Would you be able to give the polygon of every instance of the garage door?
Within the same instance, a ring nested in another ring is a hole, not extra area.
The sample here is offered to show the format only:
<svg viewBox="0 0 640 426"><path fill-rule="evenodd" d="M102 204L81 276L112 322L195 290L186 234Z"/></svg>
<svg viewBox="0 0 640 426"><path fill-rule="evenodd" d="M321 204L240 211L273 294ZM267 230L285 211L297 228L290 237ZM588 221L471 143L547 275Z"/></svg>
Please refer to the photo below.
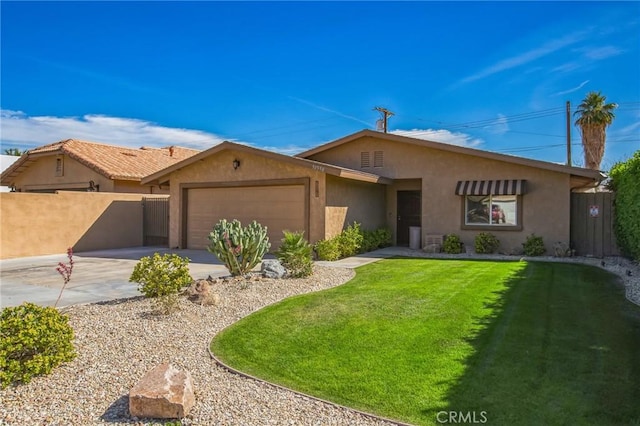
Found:
<svg viewBox="0 0 640 426"><path fill-rule="evenodd" d="M268 236L273 250L278 247L283 235L282 230L305 231L305 185L287 185L285 186L265 186L222 188L196 188L188 190L187 199L187 222L186 226L187 248L192 249L205 249L208 245L208 236L216 223L222 219L232 220L237 218L245 226L255 219L262 225L268 227Z"/></svg>

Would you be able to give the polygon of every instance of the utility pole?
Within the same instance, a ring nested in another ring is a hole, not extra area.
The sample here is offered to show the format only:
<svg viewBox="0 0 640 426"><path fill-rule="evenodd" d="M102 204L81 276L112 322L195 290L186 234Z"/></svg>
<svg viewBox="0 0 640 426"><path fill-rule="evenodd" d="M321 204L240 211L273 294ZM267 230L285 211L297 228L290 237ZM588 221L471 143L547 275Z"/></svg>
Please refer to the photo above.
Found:
<svg viewBox="0 0 640 426"><path fill-rule="evenodd" d="M566 101L566 121L567 155L567 166L572 166L571 151L571 118L570 113L571 109L570 105L570 101Z"/></svg>
<svg viewBox="0 0 640 426"><path fill-rule="evenodd" d="M394 115L394 113L385 108L381 107L376 107L372 110L375 110L379 112L384 116L382 117L383 123L383 132L387 134L388 126L388 118Z"/></svg>

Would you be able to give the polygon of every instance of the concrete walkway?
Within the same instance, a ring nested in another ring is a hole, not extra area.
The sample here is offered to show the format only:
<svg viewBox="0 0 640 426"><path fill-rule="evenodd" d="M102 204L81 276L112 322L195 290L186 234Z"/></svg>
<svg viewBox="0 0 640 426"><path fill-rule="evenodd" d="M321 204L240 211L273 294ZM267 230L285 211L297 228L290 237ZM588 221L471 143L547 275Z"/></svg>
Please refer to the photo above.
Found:
<svg viewBox="0 0 640 426"><path fill-rule="evenodd" d="M214 255L205 250L176 250L154 247L139 247L133 248L74 253L74 269L70 280L63 292L58 306L62 307L76 304L97 302L139 296L138 284L129 282L129 278L139 258L157 253L174 253L190 259L189 269L193 278L198 279L228 275L228 271ZM65 254L53 255L0 260L0 308L19 305L26 301L45 306L54 306L63 285L63 278L56 270L59 262L69 262ZM392 247L334 262L318 261L319 265L353 268L388 257L403 254L406 249Z"/></svg>

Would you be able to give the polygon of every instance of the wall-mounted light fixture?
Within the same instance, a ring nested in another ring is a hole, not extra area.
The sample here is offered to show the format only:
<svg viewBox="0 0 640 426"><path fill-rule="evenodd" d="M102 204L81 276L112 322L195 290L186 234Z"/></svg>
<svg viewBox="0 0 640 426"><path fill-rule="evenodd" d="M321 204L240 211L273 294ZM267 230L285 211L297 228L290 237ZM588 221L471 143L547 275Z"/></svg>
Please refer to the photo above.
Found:
<svg viewBox="0 0 640 426"><path fill-rule="evenodd" d="M235 171L236 170L240 167L240 160L236 159L234 159L232 164Z"/></svg>

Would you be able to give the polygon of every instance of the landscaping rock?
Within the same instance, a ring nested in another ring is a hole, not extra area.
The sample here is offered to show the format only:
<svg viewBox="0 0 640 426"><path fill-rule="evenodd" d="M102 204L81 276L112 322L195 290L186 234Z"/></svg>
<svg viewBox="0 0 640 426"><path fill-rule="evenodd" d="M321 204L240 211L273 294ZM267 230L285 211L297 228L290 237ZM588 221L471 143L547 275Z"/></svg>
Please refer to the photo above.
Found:
<svg viewBox="0 0 640 426"><path fill-rule="evenodd" d="M179 419L186 416L195 403L195 399L191 375L187 370L181 370L169 363L163 363L151 370L132 388L129 394L129 410L131 416L141 418L172 418Z"/></svg>
<svg viewBox="0 0 640 426"><path fill-rule="evenodd" d="M211 280L195 280L189 287L186 292L190 300L201 305L217 305L220 299L218 294L211 292Z"/></svg>
<svg viewBox="0 0 640 426"><path fill-rule="evenodd" d="M557 242L553 245L554 255L556 257L572 257L574 254L574 250L570 249L570 247L568 243L564 242Z"/></svg>
<svg viewBox="0 0 640 426"><path fill-rule="evenodd" d="M279 260L271 259L269 260L265 260L262 262L261 269L262 274L267 278L278 279L286 277L286 269L282 265Z"/></svg>

